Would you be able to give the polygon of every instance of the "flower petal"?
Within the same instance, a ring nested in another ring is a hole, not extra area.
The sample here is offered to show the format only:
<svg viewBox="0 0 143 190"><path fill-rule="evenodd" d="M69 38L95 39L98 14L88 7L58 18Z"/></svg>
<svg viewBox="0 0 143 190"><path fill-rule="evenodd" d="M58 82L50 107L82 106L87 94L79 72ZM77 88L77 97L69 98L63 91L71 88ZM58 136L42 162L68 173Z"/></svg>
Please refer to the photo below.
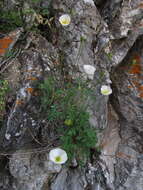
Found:
<svg viewBox="0 0 143 190"><path fill-rule="evenodd" d="M85 72L91 80L92 78L93 80L94 74L94 73L96 70L96 68L94 66L90 65L84 65L83 68Z"/></svg>
<svg viewBox="0 0 143 190"><path fill-rule="evenodd" d="M94 6L95 6L94 1L92 0L84 0L84 3Z"/></svg>
<svg viewBox="0 0 143 190"><path fill-rule="evenodd" d="M52 161L57 164L64 164L67 160L68 159L67 154L64 150L59 148L54 148L56 149L52 149L49 154L49 159Z"/></svg>
<svg viewBox="0 0 143 190"><path fill-rule="evenodd" d="M101 94L105 95L109 95L113 92L112 91L111 87L106 85L102 85L101 90Z"/></svg>
<svg viewBox="0 0 143 190"><path fill-rule="evenodd" d="M65 26L69 25L71 21L71 17L67 14L63 14L63 15L59 17L59 21L61 24L61 25Z"/></svg>

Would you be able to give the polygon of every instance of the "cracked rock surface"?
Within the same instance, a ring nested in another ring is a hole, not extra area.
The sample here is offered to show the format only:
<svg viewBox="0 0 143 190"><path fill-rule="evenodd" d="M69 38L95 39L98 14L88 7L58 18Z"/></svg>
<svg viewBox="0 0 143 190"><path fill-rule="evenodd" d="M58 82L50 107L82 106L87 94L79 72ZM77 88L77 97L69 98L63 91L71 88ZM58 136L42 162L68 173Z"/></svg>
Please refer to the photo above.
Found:
<svg viewBox="0 0 143 190"><path fill-rule="evenodd" d="M3 60L3 54L0 58L0 71L4 71L4 75L7 79L12 89L10 97L8 97L8 108L4 119L4 123L0 129L0 189L3 190L106 190L143 190L143 4L142 0L87 0L55 0L51 1L41 0L40 4L33 4L27 1L30 7L35 6L44 6L48 8L52 18L53 30L48 30L46 34L31 31L25 34L24 32L25 43L23 44L17 41L20 37L19 33L14 32L14 41L11 47L17 47L22 51L19 51L16 58L7 60L8 67ZM96 155L94 150L91 158L84 168L57 165L49 161L48 151L57 144L56 138L47 128L45 121L40 120L37 113L40 108L38 105L38 98L37 83L50 74L63 57L64 67L70 70L74 77L79 76L86 78L84 71L84 65L92 65L95 69L93 79L90 84L94 87L94 94L96 97L96 101L91 100L89 109L90 117L90 121L98 132L98 144L100 148L100 155ZM61 26L57 18L65 13L71 14L71 24L65 27ZM113 93L109 96L103 96L100 91L102 85L107 85L111 86ZM4 0L5 8L12 9L19 3L15 0ZM52 138L52 143L49 144L48 138ZM24 29L15 29L21 32L22 33ZM72 70L72 67L76 70L75 74Z"/></svg>

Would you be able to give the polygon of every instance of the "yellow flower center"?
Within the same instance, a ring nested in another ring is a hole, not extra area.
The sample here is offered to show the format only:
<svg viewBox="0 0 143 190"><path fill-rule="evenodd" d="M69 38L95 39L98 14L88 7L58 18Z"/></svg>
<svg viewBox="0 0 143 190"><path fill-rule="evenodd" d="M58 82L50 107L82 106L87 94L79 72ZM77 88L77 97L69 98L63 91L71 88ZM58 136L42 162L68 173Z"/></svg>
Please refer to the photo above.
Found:
<svg viewBox="0 0 143 190"><path fill-rule="evenodd" d="M67 19L63 19L62 22L62 24L66 25L64 24L69 24L69 20Z"/></svg>
<svg viewBox="0 0 143 190"><path fill-rule="evenodd" d="M66 119L64 123L65 125L69 126L73 125L73 121L70 119Z"/></svg>
<svg viewBox="0 0 143 190"><path fill-rule="evenodd" d="M61 162L61 158L62 157L58 156L56 157L55 158L56 163L57 162Z"/></svg>
<svg viewBox="0 0 143 190"><path fill-rule="evenodd" d="M108 94L109 92L109 90L103 90L102 93L104 94Z"/></svg>

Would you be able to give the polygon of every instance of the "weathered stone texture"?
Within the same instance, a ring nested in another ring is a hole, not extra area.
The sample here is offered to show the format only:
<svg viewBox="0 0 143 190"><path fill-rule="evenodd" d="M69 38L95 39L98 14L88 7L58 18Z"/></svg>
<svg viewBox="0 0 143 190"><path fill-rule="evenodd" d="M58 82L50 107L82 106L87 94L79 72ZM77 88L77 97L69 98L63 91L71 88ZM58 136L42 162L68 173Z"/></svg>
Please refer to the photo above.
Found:
<svg viewBox="0 0 143 190"><path fill-rule="evenodd" d="M49 190L47 189L56 190L143 190L143 93L143 9L143 5L142 0L122 0L90 1L93 3L88 3L82 0L56 0L50 1L42 0L42 6L51 6L51 10L54 15L54 29L47 39L40 35L30 32L27 36L27 41L24 49L13 64L20 66L19 71L12 85L15 90L14 94L15 98L13 101L12 108L7 117L0 133L0 146L1 154L4 153L3 149L8 150L10 155L8 160L3 158L5 164L0 164L0 188L3 190ZM96 69L93 81L90 82L95 91L96 101L90 100L89 112L91 116L90 121L98 131L99 144L101 148L101 155L97 157L94 151L93 157L82 170L78 168L68 168L65 166L62 168L49 162L47 154L48 150L44 149L44 153L28 153L29 147L33 147L36 137L40 134L44 143L49 134L46 130L47 127L41 127L37 118L36 96L33 96L36 81L40 81L44 76L50 74L50 68L59 61L61 57L64 65L71 70L71 74L75 77L78 76L86 78L83 67L85 65L93 65ZM71 24L65 28L61 26L58 19L64 13L70 13L71 17ZM100 89L103 84L112 86L113 92L110 97L101 95ZM10 0L8 6L14 6L15 1ZM8 73L11 73L10 68L9 66ZM24 154L20 153L23 149Z"/></svg>

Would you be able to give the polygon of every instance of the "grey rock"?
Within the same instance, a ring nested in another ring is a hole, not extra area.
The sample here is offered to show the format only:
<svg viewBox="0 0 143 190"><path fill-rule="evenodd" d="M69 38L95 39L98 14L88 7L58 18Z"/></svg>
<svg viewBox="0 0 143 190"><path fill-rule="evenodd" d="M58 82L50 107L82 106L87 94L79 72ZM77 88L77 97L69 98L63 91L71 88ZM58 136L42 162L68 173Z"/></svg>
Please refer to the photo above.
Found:
<svg viewBox="0 0 143 190"><path fill-rule="evenodd" d="M50 161L48 159L47 155L45 154L35 156L34 157L32 153L29 153L29 154L23 150L24 151L18 151L13 154L10 159L9 164L9 169L11 174L14 178L13 181L13 185L14 189L18 190L28 188L28 190L38 190L42 189L42 188L48 179L48 178L52 173L56 173L60 172L61 168L61 165L57 165Z"/></svg>
<svg viewBox="0 0 143 190"><path fill-rule="evenodd" d="M143 21L142 0L123 0L114 0L103 2L102 0L94 1L96 3L91 5L79 0L54 0L52 1L42 1L42 6L46 7L51 6L50 12L54 15L54 29L49 37L45 38L39 34L30 31L27 37L27 43L24 50L17 60L21 65L21 73L18 75L22 82L18 85L18 89L15 93L15 99L12 108L7 117L1 129L0 137L0 142L1 154L3 150L11 150L11 156L8 162L9 168L8 170L5 163L2 172L5 175L0 174L0 188L6 190L12 185L13 190L45 190L49 189L54 190L130 190L143 190L143 161L142 156L143 145L142 141L143 135L143 130L142 126L143 120L143 71L143 36L143 28L142 30ZM39 126L39 120L34 117L37 113L37 108L33 101L33 96L25 90L28 88L35 88L37 82L26 79L30 77L36 77L38 82L42 79L44 75L48 75L54 67L54 64L58 64L59 60L67 67L74 78L79 77L87 78L83 71L83 65L93 65L96 69L93 80L89 80L89 85L94 89L95 99L86 99L89 104L88 110L90 114L90 122L98 132L98 144L102 150L99 157L94 149L91 158L83 169L79 169L77 165L72 169L65 165L61 171L61 166L54 164L48 160L47 152L39 154L35 152L29 154L27 146L32 146L32 142L39 139L36 138L39 134L41 142L48 144L50 142L46 139L55 137L55 133L51 133L46 125ZM71 24L66 27L62 27L58 20L60 16L65 13L69 13L71 17ZM100 90L102 85L111 85L113 92L110 96L102 96ZM20 106L15 103L20 99L24 100L24 105ZM35 69L30 76L27 71ZM24 147L24 156L22 153L22 147ZM29 128L33 134L28 133ZM32 22L29 19L27 23ZM35 114L30 115L31 112Z"/></svg>
<svg viewBox="0 0 143 190"><path fill-rule="evenodd" d="M23 109L23 106L28 103L31 99L32 95L28 89L33 89L34 87L34 82L30 79L33 77L39 79L42 75L42 62L40 59L40 55L36 52L32 52L32 49L28 52L23 53L20 59L20 61L22 64L23 70L27 71L23 77L23 83L17 93L17 97L14 105L13 108L10 113L6 124L1 130L5 133L4 138L5 139L1 139L1 146L4 146L8 148L13 146L15 147L20 146L22 146L24 143L32 141L33 137L32 136L35 136L38 129L39 128L34 118L31 117L27 111ZM33 135L26 135L28 128L27 129L28 125L30 130ZM35 107L34 105L30 107L34 113L35 111ZM30 70L34 70L31 74Z"/></svg>
<svg viewBox="0 0 143 190"><path fill-rule="evenodd" d="M84 176L82 176L81 172L77 170L69 170L65 169L63 170L62 170L60 174L58 176L55 181L51 186L51 189L54 190L74 190L78 189L80 190L84 189L87 185L87 183Z"/></svg>

